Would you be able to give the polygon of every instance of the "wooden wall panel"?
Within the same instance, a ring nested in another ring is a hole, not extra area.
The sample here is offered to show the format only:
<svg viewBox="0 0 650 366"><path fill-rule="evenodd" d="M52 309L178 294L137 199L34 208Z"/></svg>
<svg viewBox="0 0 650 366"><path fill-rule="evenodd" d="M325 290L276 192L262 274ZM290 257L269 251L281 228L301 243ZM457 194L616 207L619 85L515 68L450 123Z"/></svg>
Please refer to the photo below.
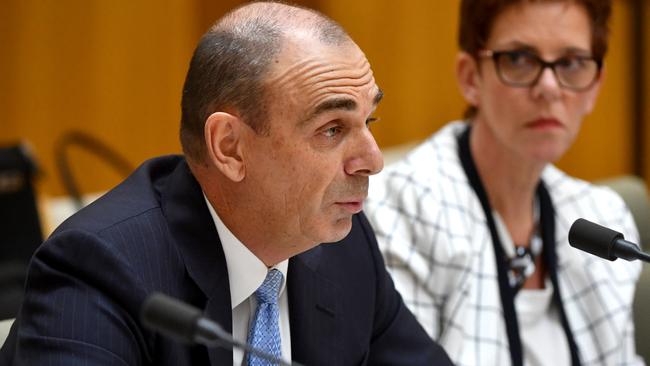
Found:
<svg viewBox="0 0 650 366"><path fill-rule="evenodd" d="M198 39L216 19L232 8L245 2L240 0L173 0L167 1L145 0L134 1L36 0L11 0L0 2L0 110L0 146L21 140L29 142L43 170L39 183L39 190L49 195L65 194L54 161L53 151L55 143L67 130L79 130L95 136L125 156L135 166L147 158L162 154L179 152L178 132L182 83L194 48ZM106 190L118 183L123 177L82 149L71 149L72 168L84 193ZM301 5L317 6L317 0L302 0Z"/></svg>
<svg viewBox="0 0 650 366"><path fill-rule="evenodd" d="M41 187L43 192L53 195L63 194L54 164L53 143L67 130L78 129L95 135L125 155L134 166L150 156L179 151L178 132L181 87L191 53L200 35L224 12L243 2L239 0L173 0L161 2L153 0L130 2L67 0L11 0L0 2L0 70L0 144L21 139L30 141L44 170ZM320 9L341 23L365 51L386 97L376 114L383 120L372 127L382 147L425 138L449 120L460 118L465 105L458 91L453 70L457 50L456 43L458 0L446 1L415 0L404 2L381 0L304 0L302 4ZM612 25L611 51L607 60L607 76L595 113L588 117L578 141L559 165L571 173L589 179L630 172L632 167L630 144L632 133L631 83L634 77L629 71L631 0L615 0L615 14ZM75 152L74 170L81 176L81 188L87 192L107 189L119 181L119 176L87 154ZM646 115L650 115L650 99L646 101ZM646 128L646 141L650 141L650 128ZM650 159L646 159L646 171L650 171Z"/></svg>
<svg viewBox="0 0 650 366"><path fill-rule="evenodd" d="M4 1L0 5L0 23L7 26L0 36L2 66L0 70L2 120L0 124L0 144L20 139L30 141L44 172L41 182L41 191L54 195L63 193L54 164L53 147L56 140L72 128L92 134L122 153L134 166L151 156L179 151L177 133L180 114L179 104L182 81L197 34L195 30L196 5L182 0L162 2L151 0L127 2L70 0L55 1L35 0ZM81 151L71 150L74 160L73 170L79 178L81 187L88 192L108 189L122 178L92 156Z"/></svg>

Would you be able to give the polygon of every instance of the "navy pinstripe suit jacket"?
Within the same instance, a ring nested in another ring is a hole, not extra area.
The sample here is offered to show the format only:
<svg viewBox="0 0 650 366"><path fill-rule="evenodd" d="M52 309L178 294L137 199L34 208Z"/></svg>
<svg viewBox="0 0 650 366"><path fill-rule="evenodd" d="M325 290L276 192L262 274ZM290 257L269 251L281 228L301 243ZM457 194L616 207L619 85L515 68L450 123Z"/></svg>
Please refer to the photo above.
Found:
<svg viewBox="0 0 650 366"><path fill-rule="evenodd" d="M149 160L125 181L96 202L76 214L59 227L34 255L30 267L23 306L7 340L0 352L0 360L6 364L29 365L232 365L232 350L181 344L149 331L140 324L139 313L142 302L152 291L160 291L205 310L206 315L230 330L232 322L228 273L217 233L199 187L182 156L169 156ZM349 235L339 243L319 246L290 259L288 281L289 308L293 359L307 365L405 364L412 365L449 364L447 356L426 334L403 303L386 271L371 228L363 215L356 215Z"/></svg>

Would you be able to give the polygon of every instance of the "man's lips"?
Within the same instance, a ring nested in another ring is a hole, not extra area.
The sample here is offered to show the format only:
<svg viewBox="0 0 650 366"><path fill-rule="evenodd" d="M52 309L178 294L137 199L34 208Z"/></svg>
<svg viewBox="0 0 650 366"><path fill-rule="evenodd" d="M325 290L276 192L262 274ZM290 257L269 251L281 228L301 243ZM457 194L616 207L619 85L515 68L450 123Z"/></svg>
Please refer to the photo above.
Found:
<svg viewBox="0 0 650 366"><path fill-rule="evenodd" d="M348 200L350 201L346 201L336 202L337 205L343 208L347 211L352 214L355 214L361 211L363 207L363 200Z"/></svg>
<svg viewBox="0 0 650 366"><path fill-rule="evenodd" d="M526 127L534 129L542 129L559 128L563 127L563 124L558 120L554 118L539 118L534 120L527 123Z"/></svg>

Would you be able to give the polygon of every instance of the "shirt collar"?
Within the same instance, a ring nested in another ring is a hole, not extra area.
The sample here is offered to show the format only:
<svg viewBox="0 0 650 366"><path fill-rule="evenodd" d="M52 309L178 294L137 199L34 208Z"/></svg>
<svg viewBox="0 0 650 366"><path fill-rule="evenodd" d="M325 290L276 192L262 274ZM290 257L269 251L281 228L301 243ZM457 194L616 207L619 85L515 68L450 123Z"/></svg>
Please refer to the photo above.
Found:
<svg viewBox="0 0 650 366"><path fill-rule="evenodd" d="M288 259L281 262L270 268L269 268L244 245L226 226L220 218L204 194L204 197L218 233L223 249L227 265L231 299L231 307L233 309L254 294L264 281L269 270L274 268L280 271L283 276L283 280L279 295L281 295L286 287L288 263Z"/></svg>

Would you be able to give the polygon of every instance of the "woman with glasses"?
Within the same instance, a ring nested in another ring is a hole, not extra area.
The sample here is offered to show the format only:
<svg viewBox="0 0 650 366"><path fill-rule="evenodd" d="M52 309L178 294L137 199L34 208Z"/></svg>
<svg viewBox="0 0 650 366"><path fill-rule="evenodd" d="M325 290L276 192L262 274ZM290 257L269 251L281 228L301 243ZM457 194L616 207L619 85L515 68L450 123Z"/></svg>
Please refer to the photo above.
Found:
<svg viewBox="0 0 650 366"><path fill-rule="evenodd" d="M466 120L449 123L401 161L389 167L372 182L366 210L374 226L391 273L406 302L432 337L439 341L458 365L630 365L644 364L635 353L631 306L640 264L621 261L609 262L571 248L566 238L570 225L580 216L623 233L627 239L636 242L639 236L627 207L614 192L568 176L552 165L568 150L578 134L583 117L592 111L601 83L603 62L607 47L607 23L612 9L610 0L538 1L514 0L465 0L461 1L460 48L456 69L460 90L470 106Z"/></svg>

